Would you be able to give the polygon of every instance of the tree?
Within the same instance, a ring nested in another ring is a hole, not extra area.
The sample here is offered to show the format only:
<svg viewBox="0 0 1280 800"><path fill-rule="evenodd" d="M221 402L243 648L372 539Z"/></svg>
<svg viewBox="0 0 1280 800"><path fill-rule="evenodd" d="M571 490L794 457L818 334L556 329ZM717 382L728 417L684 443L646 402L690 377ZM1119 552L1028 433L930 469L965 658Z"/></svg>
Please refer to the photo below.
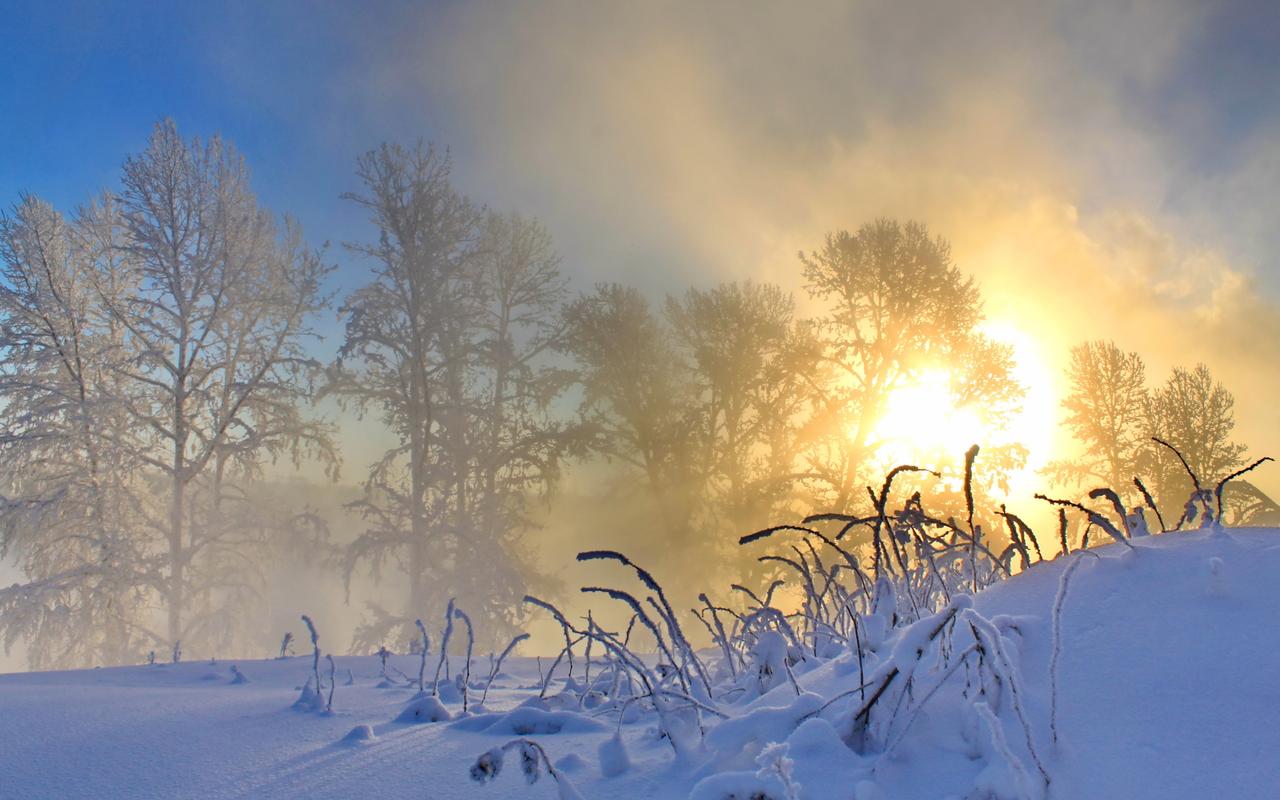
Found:
<svg viewBox="0 0 1280 800"><path fill-rule="evenodd" d="M776 521L788 503L798 478L794 467L800 446L800 430L811 396L807 386L817 355L817 344L806 327L795 319L793 299L774 285L727 283L709 290L689 290L682 298L668 297L666 309L674 337L683 354L693 391L692 410L697 426L696 440L707 469L705 496L718 532L725 541Z"/></svg>
<svg viewBox="0 0 1280 800"><path fill-rule="evenodd" d="M982 309L979 287L953 264L948 243L940 237L931 237L923 224L882 219L865 225L852 234L842 231L829 235L822 249L800 257L809 295L827 306L817 325L825 345L824 363L830 373L817 381L819 411L812 425L814 436L807 459L810 477L829 508L844 509L862 495L874 469L879 442L875 430L893 393L932 369L945 371L948 387L938 406L970 407L982 412L991 428L1015 412L1023 391L1013 378L1010 348L994 342L981 333ZM1020 454L1013 448L1001 454L984 450L984 464L989 473L1016 467Z"/></svg>
<svg viewBox="0 0 1280 800"><path fill-rule="evenodd" d="M705 485L707 454L699 448L698 423L693 406L693 386L668 329L637 290L616 284L604 284L570 304L565 313L567 329L563 347L576 361L583 392L579 416L594 436L594 450L635 470L657 512L658 530L652 532L655 540L704 547L707 538L692 535Z"/></svg>
<svg viewBox="0 0 1280 800"><path fill-rule="evenodd" d="M461 373L466 354L458 338L472 312L472 263L481 215L479 210L451 186L449 157L432 148L411 150L386 144L358 159L357 172L366 192L343 195L367 212L379 232L376 243L347 245L371 261L373 280L350 295L339 310L346 320L345 338L327 390L362 412L374 408L400 442L374 465L365 484L366 497L357 506L370 526L352 545L344 562L347 581L361 561L370 561L376 577L386 559L397 558L410 583L402 616L382 615L381 631L364 631L368 640L425 613L430 604L438 604L446 584L445 568L451 549L450 526L457 527L460 471L444 456L450 444L456 452L464 449L459 397L446 397L447 377Z"/></svg>
<svg viewBox="0 0 1280 800"><path fill-rule="evenodd" d="M522 552L520 536L535 527L528 508L534 498L549 499L559 482L561 461L568 455L582 452L586 441L581 427L563 420L554 405L573 383L572 373L549 360L565 334L561 311L568 291L550 237L543 226L514 214L487 214L477 254L477 350L471 366L473 391L466 405L471 410L469 451L476 471L468 515L472 521L468 545L459 551L458 568L487 591L474 593L467 604L488 619L513 624L512 609L517 607L533 574L532 559Z"/></svg>
<svg viewBox="0 0 1280 800"><path fill-rule="evenodd" d="M300 230L287 218L282 227L256 202L242 157L221 139L183 141L172 121L159 122L144 153L126 159L119 202L131 275L128 290L118 296L99 291L98 298L111 322L121 328L127 358L117 361L118 400L142 433L136 458L157 476L165 510L146 516L145 528L157 537L164 561L147 583L166 610L165 638L171 645L181 640L210 640L230 612L257 597L255 554L263 544L263 531L234 512L240 494L233 479L254 476L267 458L314 456L336 464L328 424L305 417L299 408L309 401L319 364L307 355L304 344L315 335L309 324L329 303L322 285L331 268L302 244Z"/></svg>
<svg viewBox="0 0 1280 800"><path fill-rule="evenodd" d="M1246 446L1230 440L1234 425L1234 397L1224 386L1215 380L1207 367L1200 363L1193 369L1175 368L1163 386L1152 393L1145 420L1147 430L1175 447L1202 482L1213 483L1242 465ZM1139 464L1142 474L1151 478L1151 490L1170 524L1179 517L1181 508L1194 488L1188 475L1174 454L1164 447L1148 441L1143 447Z"/></svg>
<svg viewBox="0 0 1280 800"><path fill-rule="evenodd" d="M402 612L374 609L375 618L357 633L357 645L376 645L389 635L402 639L416 635L411 622L455 596L497 637L507 630L530 570L520 555L518 537L531 525L525 510L530 494L550 492L558 476L558 465L572 433L552 414L554 401L567 385L567 377L544 362L560 336L556 323L564 287L546 231L518 217L485 213L451 186L449 157L432 147L383 145L357 161L363 192L344 195L369 213L379 232L376 243L349 245L373 264L373 280L350 295L339 312L346 318L345 338L327 390L362 412L375 409L399 441L372 469L357 507L370 526L348 550L343 567L348 580L359 565L369 562L376 574L388 560L395 560L410 583Z"/></svg>
<svg viewBox="0 0 1280 800"><path fill-rule="evenodd" d="M134 622L142 606L134 588L149 566L128 533L135 522L135 466L127 421L114 397L112 365L118 340L95 301L95 288L111 287L118 272L114 253L120 224L110 197L88 209L72 224L46 203L28 195L0 220L0 352L0 473L5 476L4 500L0 512L0 555L16 555L29 582L0 591L0 616L7 648L19 639L27 640L30 665L37 668L123 662L130 656Z"/></svg>
<svg viewBox="0 0 1280 800"><path fill-rule="evenodd" d="M1137 473L1139 454L1149 442L1148 419L1150 400L1146 386L1145 365L1138 353L1122 351L1113 341L1089 341L1072 348L1067 373L1071 388L1062 405L1067 414L1065 422L1083 448L1083 457L1078 461L1054 463L1050 468L1057 477L1078 484L1089 479L1124 495L1129 493L1132 479Z"/></svg>

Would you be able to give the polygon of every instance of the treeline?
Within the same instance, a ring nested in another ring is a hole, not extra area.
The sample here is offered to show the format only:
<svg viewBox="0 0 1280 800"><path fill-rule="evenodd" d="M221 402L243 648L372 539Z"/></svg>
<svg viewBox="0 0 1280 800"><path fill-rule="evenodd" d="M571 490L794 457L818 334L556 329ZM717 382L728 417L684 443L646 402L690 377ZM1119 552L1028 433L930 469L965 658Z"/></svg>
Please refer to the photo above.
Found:
<svg viewBox="0 0 1280 800"><path fill-rule="evenodd" d="M1143 357L1110 341L1085 341L1071 350L1067 369L1070 391L1063 403L1065 424L1082 449L1076 458L1050 463L1049 477L1072 485L1089 487L1106 486L1122 494L1131 506L1146 507L1154 515L1174 526L1196 487L1192 473L1203 483L1212 483L1245 465L1247 446L1234 440L1234 397L1202 363L1192 368L1175 367L1162 384L1150 386ZM1224 517L1233 524L1280 525L1280 507L1252 482L1240 478L1229 484L1224 493Z"/></svg>
<svg viewBox="0 0 1280 800"><path fill-rule="evenodd" d="M370 240L345 246L369 275L367 284L340 299L328 288L330 257L306 244L296 224L258 204L241 156L224 140L184 139L165 121L142 152L125 160L119 192L105 194L66 215L34 196L23 196L0 221L0 556L17 561L25 580L0 592L0 626L6 645L25 641L33 667L137 662L149 651L234 652L256 641L268 564L307 558L335 567L344 577L396 575L404 596L372 610L353 643L361 651L411 641L415 617L436 616L454 596L495 640L518 623L519 600L534 581L541 520L570 467L602 466L617 482L601 485L600 503L641 502L646 541L669 558L765 580L766 566L743 563L731 545L736 536L801 511L864 507L883 470L881 420L893 392L926 370L946 369L938 407L975 409L994 428L1017 412L1023 390L1013 378L1011 351L983 335L979 287L953 264L947 243L918 224L881 220L835 234L799 260L802 284L817 313L801 317L792 296L775 286L743 282L690 290L655 306L635 289L617 285L570 287L548 233L534 220L480 206L453 186L448 155L433 147L382 146L359 158L349 204L373 224ZM1212 383L1208 409L1174 400L1174 389L1098 399L1131 374L1111 375L1106 347L1090 345L1072 361L1077 390L1068 422L1088 447L1085 462L1057 466L1065 476L1113 479L1169 460L1138 440L1157 430L1193 453L1225 391ZM395 444L363 475L356 536L333 530L341 521L289 507L263 488L264 468L277 460L317 461L334 475L340 461L334 424L315 409L324 397L384 425ZM983 450L981 490L995 488L1026 455L1013 445ZM317 325L336 313L344 326L337 359L317 360ZM1239 461L1243 449L1214 442L1201 466L1212 475ZM1160 503L1178 502L1175 471L1152 473ZM1144 410L1115 424L1099 422L1093 402ZM963 508L955 482L942 482L939 502ZM938 453L932 467L954 470L963 453ZM1200 371L1175 374L1180 386L1200 387Z"/></svg>

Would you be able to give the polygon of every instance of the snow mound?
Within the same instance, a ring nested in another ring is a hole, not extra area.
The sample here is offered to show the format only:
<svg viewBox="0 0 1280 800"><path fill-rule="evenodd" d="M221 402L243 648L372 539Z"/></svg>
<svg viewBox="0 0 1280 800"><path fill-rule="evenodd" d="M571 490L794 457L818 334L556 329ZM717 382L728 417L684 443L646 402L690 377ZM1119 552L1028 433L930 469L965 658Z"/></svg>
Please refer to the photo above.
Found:
<svg viewBox="0 0 1280 800"><path fill-rule="evenodd" d="M625 774L631 767L631 762L628 753L620 735L616 734L614 736L601 742L598 751L601 772L604 777L610 778Z"/></svg>
<svg viewBox="0 0 1280 800"><path fill-rule="evenodd" d="M395 722L404 723L432 723L452 720L452 716L437 697L430 695L422 695L411 701L395 719Z"/></svg>
<svg viewBox="0 0 1280 800"><path fill-rule="evenodd" d="M373 743L377 738L371 726L363 724L354 727L342 740L343 744L359 746Z"/></svg>

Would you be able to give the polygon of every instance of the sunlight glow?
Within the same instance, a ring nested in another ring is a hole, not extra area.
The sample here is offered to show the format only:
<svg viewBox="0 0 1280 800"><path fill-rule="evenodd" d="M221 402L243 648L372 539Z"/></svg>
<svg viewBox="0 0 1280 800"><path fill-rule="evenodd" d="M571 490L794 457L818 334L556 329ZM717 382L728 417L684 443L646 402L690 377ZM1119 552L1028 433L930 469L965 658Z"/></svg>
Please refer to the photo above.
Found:
<svg viewBox="0 0 1280 800"><path fill-rule="evenodd" d="M880 443L876 453L888 463L937 463L941 458L964 452L970 445L990 438L990 432L977 411L970 408L952 406L950 399L950 373L944 369L931 369L923 372L910 383L895 390L889 396L884 413L874 431L874 438Z"/></svg>
<svg viewBox="0 0 1280 800"><path fill-rule="evenodd" d="M1011 475L1010 495L1028 497L1044 483L1039 473L1053 456L1056 430L1059 416L1058 375L1046 344L1011 321L989 320L980 328L985 335L1012 348L1014 361L1013 377L1026 389L1019 411L1009 422L998 441L1019 443L1029 451L1025 466Z"/></svg>
<svg viewBox="0 0 1280 800"><path fill-rule="evenodd" d="M1050 456L1057 407L1052 370L1039 342L1012 323L991 320L983 325L982 332L991 338L1013 348L1014 376L1026 391L1019 410L1002 426L987 418L980 409L953 405L951 399L951 374L946 368L931 368L922 371L909 383L894 390L888 398L885 411L873 432L877 456L885 468L904 463L932 466L957 462L972 444L991 447L1018 443L1028 450L1027 464L1010 475L1010 494L1028 493L1037 482L1037 474Z"/></svg>

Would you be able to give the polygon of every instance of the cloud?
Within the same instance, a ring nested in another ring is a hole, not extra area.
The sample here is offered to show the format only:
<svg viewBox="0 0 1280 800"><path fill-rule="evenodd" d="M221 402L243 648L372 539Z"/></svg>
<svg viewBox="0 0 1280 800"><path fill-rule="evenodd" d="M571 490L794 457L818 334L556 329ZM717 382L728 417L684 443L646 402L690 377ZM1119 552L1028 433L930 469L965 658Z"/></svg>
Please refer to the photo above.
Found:
<svg viewBox="0 0 1280 800"><path fill-rule="evenodd" d="M1204 234L1256 231L1213 218L1213 203L1173 202L1170 194L1199 186L1227 207L1269 208L1275 185L1250 173L1274 174L1274 149L1259 141L1217 177L1191 162L1214 111L1201 92L1178 90L1215 18L1202 7L1153 2L1076 4L714 3L468 4L425 10L368 75L370 90L405 96L408 82L431 110L435 133L456 146L461 174L479 195L535 213L547 221L578 280L621 280L655 292L748 277L798 289L797 251L817 246L825 232L884 215L922 220L951 241L959 264L980 278L990 316L1013 323L1039 339L1050 357L1062 359L1071 343L1107 337L1146 355L1156 381L1174 364L1208 363L1238 396L1242 436L1261 450L1278 448L1273 414L1260 399L1280 390L1272 365L1280 354L1280 310L1245 254L1258 251Z"/></svg>

